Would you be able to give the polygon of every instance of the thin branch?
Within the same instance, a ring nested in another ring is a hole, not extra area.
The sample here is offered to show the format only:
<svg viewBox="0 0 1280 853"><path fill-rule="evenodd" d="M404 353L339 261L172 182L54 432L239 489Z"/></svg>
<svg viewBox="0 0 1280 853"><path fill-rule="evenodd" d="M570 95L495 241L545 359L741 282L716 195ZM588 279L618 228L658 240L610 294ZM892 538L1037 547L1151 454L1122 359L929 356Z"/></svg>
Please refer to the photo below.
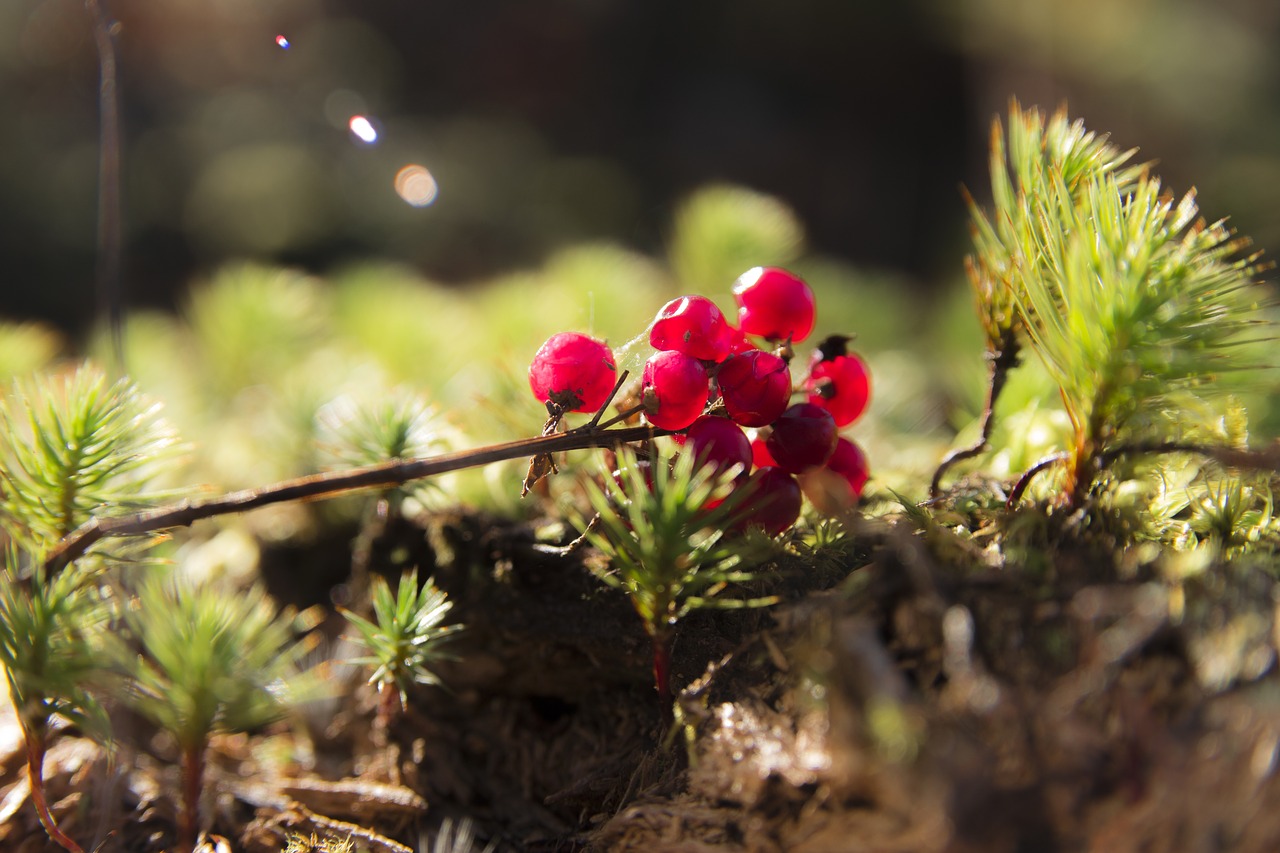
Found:
<svg viewBox="0 0 1280 853"><path fill-rule="evenodd" d="M1227 467L1280 472L1280 444L1273 444L1269 447L1259 450L1195 444L1187 442L1168 441L1122 445L1102 451L1098 455L1099 464L1105 466L1125 456L1173 453L1190 453L1208 457Z"/></svg>
<svg viewBox="0 0 1280 853"><path fill-rule="evenodd" d="M60 543L45 560L45 572L58 572L103 538L141 534L171 528L189 526L196 521L223 515L238 513L288 501L320 499L367 489L401 485L413 480L512 459L583 449L606 447L667 435L668 431L645 426L608 430L591 429L588 425L565 433L541 436L421 459L397 460L365 467L301 477L259 488L228 493L205 501L188 501L122 516L95 518L87 522Z"/></svg>
<svg viewBox="0 0 1280 853"><path fill-rule="evenodd" d="M1010 492L1005 506L1011 509L1018 504L1033 478L1045 470L1056 465L1066 462L1070 458L1068 453L1057 453L1041 460L1025 471L1019 478Z"/></svg>
<svg viewBox="0 0 1280 853"><path fill-rule="evenodd" d="M1019 361L1020 351L1014 331L1011 325L1002 331L999 349L987 353L990 364L988 392L983 413L979 440L970 446L953 450L940 463L933 476L930 486L930 498L937 498L941 493L941 480L950 467L959 462L976 456L988 448L994 429L994 410L1000 394L1007 381L1009 371L1016 367Z"/></svg>
<svg viewBox="0 0 1280 853"><path fill-rule="evenodd" d="M123 333L123 317L124 303L120 273L122 250L121 173L121 139L117 64L113 33L115 24L103 4L105 0L84 0L91 19L99 63L99 150L97 248L97 275L99 306L109 325L113 353L119 370L124 368Z"/></svg>

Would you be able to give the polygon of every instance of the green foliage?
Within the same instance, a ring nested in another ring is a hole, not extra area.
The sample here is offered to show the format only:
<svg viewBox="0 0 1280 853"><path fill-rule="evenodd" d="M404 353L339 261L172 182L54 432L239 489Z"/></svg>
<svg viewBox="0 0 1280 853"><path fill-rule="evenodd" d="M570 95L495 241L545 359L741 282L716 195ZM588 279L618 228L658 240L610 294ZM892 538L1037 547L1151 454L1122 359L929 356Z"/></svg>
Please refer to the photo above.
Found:
<svg viewBox="0 0 1280 853"><path fill-rule="evenodd" d="M600 483L590 479L585 482L588 497L600 520L587 528L587 540L609 558L609 565L595 571L600 580L627 593L651 637L664 634L689 612L702 608L727 609L774 604L774 598L737 598L720 595L732 585L748 582L757 577L743 567L766 554L770 541L757 536L734 537L728 532L741 509L743 491L734 491L729 475L717 475L714 466L698 465L692 454L677 454L663 442L648 467L640 465L634 451L625 447L618 449L618 475L606 471Z"/></svg>
<svg viewBox="0 0 1280 853"><path fill-rule="evenodd" d="M989 347L998 350L1008 329L1021 330L1053 379L1072 425L1065 491L1068 501L1079 503L1102 468L1101 455L1127 445L1213 437L1223 410L1207 404L1231 386L1223 382L1252 368L1247 346L1263 319L1253 287L1257 261L1222 223L1204 224L1191 192L1176 201L1142 167L1124 166L1132 152L1120 152L1059 113L1046 124L1037 111L1023 112L1013 105L1007 150L997 126L992 139L992 178L995 212L989 217L975 208L975 256L969 266Z"/></svg>
<svg viewBox="0 0 1280 853"><path fill-rule="evenodd" d="M0 381L8 381L47 367L52 363L62 347L62 343L54 330L38 323L25 322L21 323L0 322Z"/></svg>
<svg viewBox="0 0 1280 853"><path fill-rule="evenodd" d="M446 426L438 411L422 397L405 389L384 393L374 402L360 403L350 397L341 397L328 404L318 412L319 428L318 440L339 467L362 467L390 461L417 458L442 453L449 449L450 442L446 436ZM441 488L439 478L432 478L390 490L397 497L408 495L424 496L429 490Z"/></svg>
<svg viewBox="0 0 1280 853"><path fill-rule="evenodd" d="M792 210L776 198L744 188L728 185L713 185L698 191L685 201L676 213L674 233L668 253L671 266L682 287L688 291L709 294L726 291L737 277L750 268L762 265L786 265L797 257L804 242L804 229Z"/></svg>
<svg viewBox="0 0 1280 853"><path fill-rule="evenodd" d="M140 506L165 494L147 489L165 459L172 461L176 435L159 414L159 406L146 398L127 380L110 383L98 369L86 364L70 374L37 379L15 387L0 411L0 480L4 490L0 502L0 522L12 540L31 552L39 555L98 513Z"/></svg>
<svg viewBox="0 0 1280 853"><path fill-rule="evenodd" d="M449 657L441 647L442 642L463 628L461 624L441 625L453 605L430 580L420 586L415 569L401 577L397 591L393 594L387 581L379 576L374 578L372 588L373 621L346 610L342 613L358 632L358 641L369 653L352 662L372 667L369 683L376 684L381 693L394 688L398 693L402 708L407 701L407 692L413 684L438 684L439 680L431 668L436 662Z"/></svg>
<svg viewBox="0 0 1280 853"><path fill-rule="evenodd" d="M215 390L229 398L237 391L256 384L276 385L288 369L322 341L328 318L328 301L318 282L299 273L281 269L240 264L223 269L210 282L193 290L185 317L198 344L201 361Z"/></svg>
<svg viewBox="0 0 1280 853"><path fill-rule="evenodd" d="M172 578L153 578L141 586L136 602L125 612L125 622L137 646L137 653L125 652L121 662L131 677L127 698L137 710L175 738L184 753L201 750L214 733L250 731L285 717L296 704L317 695L319 687L313 673L302 672L299 665L311 647L304 638L297 638L291 613L280 613L264 591L257 586L237 595L209 585L195 585Z"/></svg>
<svg viewBox="0 0 1280 853"><path fill-rule="evenodd" d="M1089 182L1110 175L1118 192L1126 192L1142 174L1143 166L1125 166L1136 151L1122 151L1109 144L1106 137L1085 130L1081 121L1071 122L1061 109L1047 120L1038 109L1021 110L1016 101L1011 105L1007 145L999 120L994 122L991 135L990 169L994 212L989 216L971 200L975 251L966 264L989 348L999 350L1007 330L1020 323L1015 308L1036 280L1055 274L1052 254L1041 254L1040 248L1050 249L1066 240L1058 216L1062 205L1071 210Z"/></svg>
<svg viewBox="0 0 1280 853"><path fill-rule="evenodd" d="M0 662L7 677L10 698L28 737L42 739L50 719L56 714L102 736L107 733L107 720L91 686L104 686L106 655L113 609L109 594L98 586L90 575L74 565L49 579L39 568L24 565L23 556L13 547L8 548L0 580Z"/></svg>

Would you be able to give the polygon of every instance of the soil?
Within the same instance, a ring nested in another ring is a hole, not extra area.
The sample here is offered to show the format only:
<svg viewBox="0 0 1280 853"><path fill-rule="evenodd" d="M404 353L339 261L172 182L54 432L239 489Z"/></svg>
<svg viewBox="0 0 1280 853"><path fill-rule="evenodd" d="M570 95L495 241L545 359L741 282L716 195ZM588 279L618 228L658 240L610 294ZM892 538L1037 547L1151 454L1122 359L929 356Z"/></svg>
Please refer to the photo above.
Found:
<svg viewBox="0 0 1280 853"><path fill-rule="evenodd" d="M1277 596L1270 566L1232 564L1174 581L1148 558L1040 513L1019 552L918 517L856 522L846 538L815 553L779 554L759 583L783 602L768 609L698 612L679 624L671 683L682 686L675 726L666 726L652 686L650 649L627 599L597 582L582 563L591 553L558 554L537 542L537 526L468 514L436 515L388 528L369 550L369 567L392 574L411 564L430 570L467 626L439 674L445 687L422 687L387 729L372 724L376 699L352 666L332 669L339 695L287 727L216 740L205 814L211 849L255 851L324 849L323 840L351 839L359 850L396 851L436 849L520 851L796 851L800 853L871 851L1280 851L1280 685L1275 670ZM172 842L176 780L170 745L124 720L114 758L70 729L56 738L46 768L54 811L70 835L105 851L159 851ZM274 593L298 605L327 601L351 545L347 530L333 541L269 553L264 571ZM51 848L28 803L19 749L0 736L0 849L26 852ZM347 654L335 639L327 654Z"/></svg>

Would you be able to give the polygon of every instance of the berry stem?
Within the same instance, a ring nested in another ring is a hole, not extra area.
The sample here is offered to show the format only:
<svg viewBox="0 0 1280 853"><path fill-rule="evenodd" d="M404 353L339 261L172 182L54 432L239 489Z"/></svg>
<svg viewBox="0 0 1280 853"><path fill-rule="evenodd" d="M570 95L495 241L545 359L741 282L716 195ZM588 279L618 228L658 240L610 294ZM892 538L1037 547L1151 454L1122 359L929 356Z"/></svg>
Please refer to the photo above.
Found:
<svg viewBox="0 0 1280 853"><path fill-rule="evenodd" d="M51 552L45 562L45 571L56 573L104 538L142 534L169 528L189 526L196 521L223 515L238 513L288 501L320 499L367 489L401 485L417 479L518 458L584 449L608 447L668 435L668 431L647 426L612 429L593 427L589 424L563 433L534 437L426 458L391 461L375 465L305 476L254 489L232 492L204 501L185 501L128 515L94 518L67 536Z"/></svg>

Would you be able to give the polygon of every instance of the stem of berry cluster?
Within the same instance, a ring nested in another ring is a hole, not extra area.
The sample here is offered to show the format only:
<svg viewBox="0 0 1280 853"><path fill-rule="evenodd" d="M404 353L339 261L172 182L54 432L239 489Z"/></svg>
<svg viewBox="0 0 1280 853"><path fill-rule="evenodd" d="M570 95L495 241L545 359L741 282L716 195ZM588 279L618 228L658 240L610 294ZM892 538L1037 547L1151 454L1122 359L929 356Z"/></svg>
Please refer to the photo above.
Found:
<svg viewBox="0 0 1280 853"><path fill-rule="evenodd" d="M94 518L63 539L45 560L45 571L56 572L84 554L93 545L104 538L134 535L190 525L196 521L290 501L321 499L368 489L395 486L434 475L530 456L537 457L566 451L616 446L669 434L666 430L645 426L605 429L588 424L572 430L426 458L393 461L364 467L301 477L258 488L228 493L205 501L182 501L173 505L120 516Z"/></svg>

